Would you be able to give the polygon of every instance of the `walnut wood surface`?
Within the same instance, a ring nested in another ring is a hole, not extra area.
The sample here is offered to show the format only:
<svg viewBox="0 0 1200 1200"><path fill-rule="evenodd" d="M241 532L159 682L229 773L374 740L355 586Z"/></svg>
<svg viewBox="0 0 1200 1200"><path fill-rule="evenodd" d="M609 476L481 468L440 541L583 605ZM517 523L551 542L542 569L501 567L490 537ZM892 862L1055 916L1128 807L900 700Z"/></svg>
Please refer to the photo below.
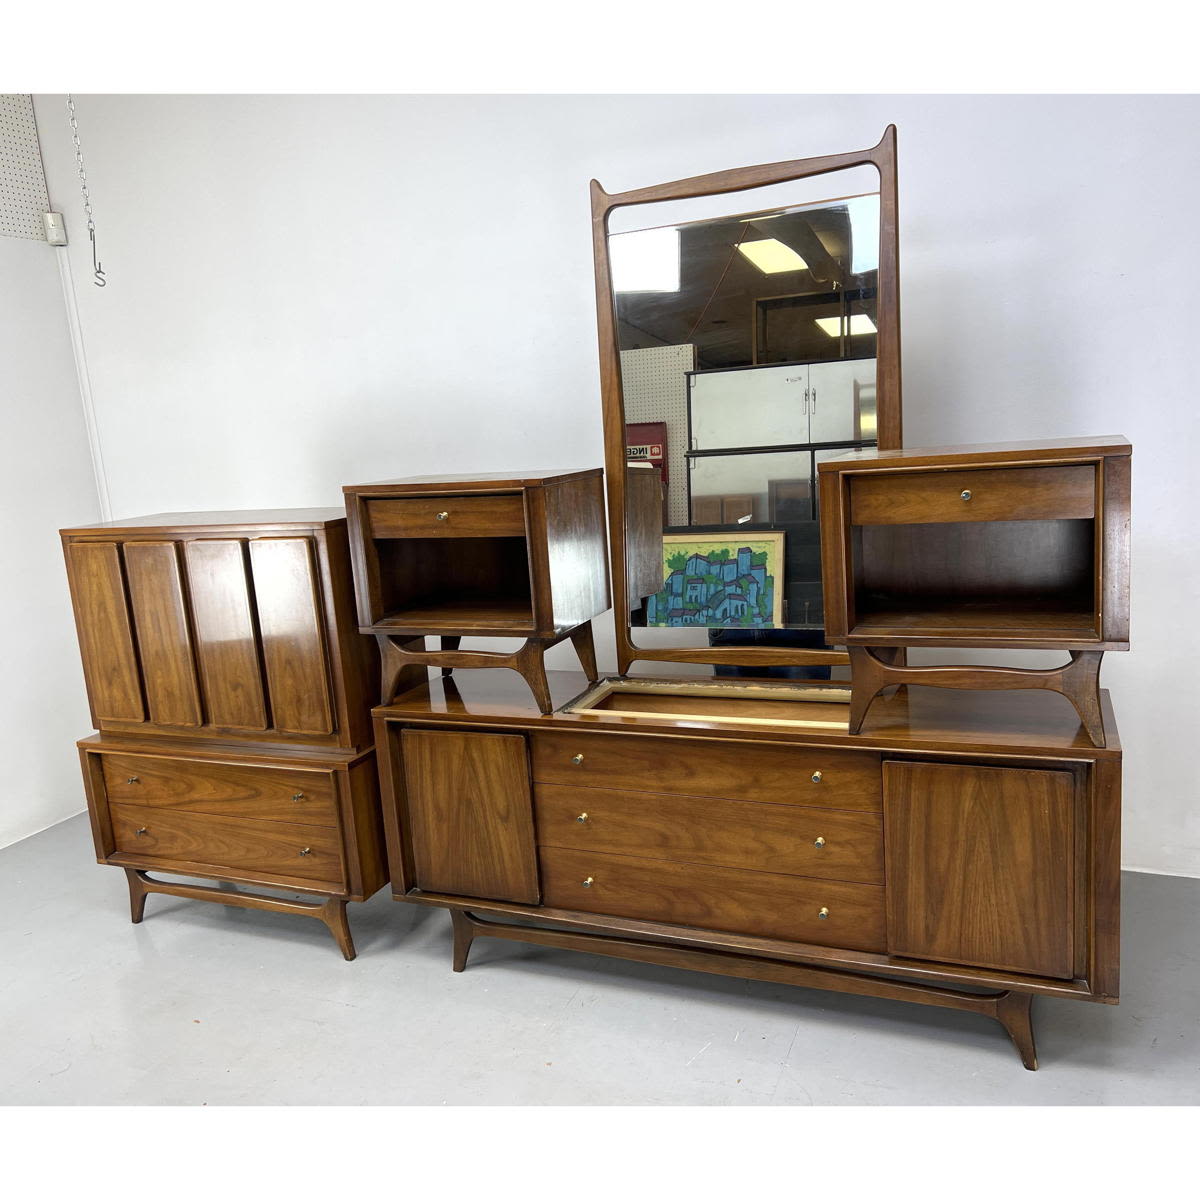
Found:
<svg viewBox="0 0 1200 1200"><path fill-rule="evenodd" d="M65 547L76 620L93 720L98 723L106 718L143 721L144 709L118 547L112 542L69 544Z"/></svg>
<svg viewBox="0 0 1200 1200"><path fill-rule="evenodd" d="M897 476L865 474L850 478L850 520L853 525L1075 519L1089 519L1095 516L1096 467L1086 465L907 472Z"/></svg>
<svg viewBox="0 0 1200 1200"><path fill-rule="evenodd" d="M900 469L946 468L949 463L991 466L1033 462L1046 463L1096 460L1109 456L1129 456L1132 452L1131 443L1122 436L981 443L905 448L883 446L851 451L839 457L823 460L818 465L818 474Z"/></svg>
<svg viewBox="0 0 1200 1200"><path fill-rule="evenodd" d="M539 899L532 808L524 739L516 736L405 730L401 738L406 792L405 828L410 832L416 886L424 889L534 903Z"/></svg>
<svg viewBox="0 0 1200 1200"><path fill-rule="evenodd" d="M809 807L877 811L882 807L878 759L873 755L786 745L750 745L719 742L681 744L671 737L615 738L593 733L534 733L530 739L533 777L539 783L667 793Z"/></svg>
<svg viewBox="0 0 1200 1200"><path fill-rule="evenodd" d="M111 802L287 822L292 824L337 826L334 781L329 773L195 759L175 759L138 754L112 753L101 756L105 791Z"/></svg>
<svg viewBox="0 0 1200 1200"><path fill-rule="evenodd" d="M241 871L287 875L337 886L344 880L340 838L336 829L312 825L292 825L277 821L262 821L124 804L110 804L116 849L128 856L143 856L160 860L169 859L183 866L194 863L193 873L202 874L205 863Z"/></svg>
<svg viewBox="0 0 1200 1200"><path fill-rule="evenodd" d="M863 883L883 883L883 834L881 817L871 814L656 793L536 784L534 797L539 846L614 853L663 860Z"/></svg>
<svg viewBox="0 0 1200 1200"><path fill-rule="evenodd" d="M526 527L524 503L520 494L469 496L367 500L366 507L370 536L377 538L409 538L420 537L457 538L500 536L525 537Z"/></svg>
<svg viewBox="0 0 1200 1200"><path fill-rule="evenodd" d="M626 467L626 485L625 489L627 520L625 541L627 594L627 604L630 611L639 607L644 599L656 593L662 588L664 579L663 557L664 491L660 468ZM615 544L616 536L609 539Z"/></svg>
<svg viewBox="0 0 1200 1200"><path fill-rule="evenodd" d="M406 477L363 484L346 485L343 489L344 494L385 495L393 493L406 494L426 493L451 495L484 492L518 491L526 488L539 487L589 475L601 476L601 468L554 470L532 472L516 477L507 472L427 475Z"/></svg>
<svg viewBox="0 0 1200 1200"><path fill-rule="evenodd" d="M1074 973L1075 815L1072 778L1068 772L944 764L885 762L884 773L887 876L888 945L890 953L1068 978Z"/></svg>
<svg viewBox="0 0 1200 1200"><path fill-rule="evenodd" d="M548 905L799 941L875 951L884 949L884 889L880 886L652 860L621 855L543 847L538 850L545 901Z"/></svg>
<svg viewBox="0 0 1200 1200"><path fill-rule="evenodd" d="M160 724L196 727L202 725L204 720L177 546L175 542L127 542L124 547L124 560L150 720Z"/></svg>

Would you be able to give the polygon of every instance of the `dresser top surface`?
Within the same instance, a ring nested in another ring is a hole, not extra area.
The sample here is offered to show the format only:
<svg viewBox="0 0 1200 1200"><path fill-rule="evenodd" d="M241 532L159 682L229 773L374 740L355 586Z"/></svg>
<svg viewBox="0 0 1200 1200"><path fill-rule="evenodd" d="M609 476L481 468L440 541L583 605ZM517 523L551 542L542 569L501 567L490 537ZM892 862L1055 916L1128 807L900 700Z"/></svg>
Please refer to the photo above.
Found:
<svg viewBox="0 0 1200 1200"><path fill-rule="evenodd" d="M347 485L342 490L348 494L401 494L409 492L435 492L441 489L460 491L485 491L512 490L562 482L572 479L602 475L602 468L526 472L516 477L509 472L430 475Z"/></svg>
<svg viewBox="0 0 1200 1200"><path fill-rule="evenodd" d="M1105 437L1018 442L986 443L884 450L872 448L849 452L817 464L820 473L932 466L950 467L1027 462L1066 462L1110 456L1127 456L1132 454L1132 444L1121 435Z"/></svg>
<svg viewBox="0 0 1200 1200"><path fill-rule="evenodd" d="M1109 746L1095 748L1066 698L1041 691L1009 692L967 692L912 686L897 696L880 697L871 708L861 734L852 736L843 730L784 728L767 721L730 725L696 716L628 716L600 711L540 715L523 680L508 670L463 670L447 678L437 678L396 698L390 705L374 709L375 716L386 719L546 731L604 731L652 735L780 741L871 750L1049 755L1071 758L1119 758L1120 745L1108 691L1101 692ZM590 687L582 673L547 672L553 700L560 709Z"/></svg>
<svg viewBox="0 0 1200 1200"><path fill-rule="evenodd" d="M62 536L70 536L117 532L126 529L146 530L211 529L241 529L252 526L312 528L346 520L343 508L320 508L265 509L158 513L60 529Z"/></svg>

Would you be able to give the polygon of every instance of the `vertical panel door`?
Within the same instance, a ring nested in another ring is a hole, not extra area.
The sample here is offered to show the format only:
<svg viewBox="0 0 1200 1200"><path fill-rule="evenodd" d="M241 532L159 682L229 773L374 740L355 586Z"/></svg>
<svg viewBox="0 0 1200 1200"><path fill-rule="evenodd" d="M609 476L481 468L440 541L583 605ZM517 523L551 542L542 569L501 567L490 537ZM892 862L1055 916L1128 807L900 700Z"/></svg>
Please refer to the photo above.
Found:
<svg viewBox="0 0 1200 1200"><path fill-rule="evenodd" d="M1062 978L1073 977L1075 806L1072 774L1064 771L903 762L884 763L884 804L888 946L891 954Z"/></svg>
<svg viewBox="0 0 1200 1200"><path fill-rule="evenodd" d="M531 795L524 737L515 735L412 730L403 731L401 742L407 794L407 822L417 887L425 891L537 904L539 896Z"/></svg>

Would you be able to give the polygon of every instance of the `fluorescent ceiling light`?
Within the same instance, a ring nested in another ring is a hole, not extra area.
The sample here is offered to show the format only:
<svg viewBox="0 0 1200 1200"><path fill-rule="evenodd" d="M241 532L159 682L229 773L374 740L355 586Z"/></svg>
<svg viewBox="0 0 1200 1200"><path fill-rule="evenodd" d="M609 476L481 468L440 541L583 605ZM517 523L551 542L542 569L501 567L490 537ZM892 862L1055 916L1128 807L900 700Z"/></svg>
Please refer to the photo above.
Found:
<svg viewBox="0 0 1200 1200"><path fill-rule="evenodd" d="M855 336L871 334L877 332L875 324L867 314L856 314L849 317L848 336ZM843 318L837 317L816 318L815 322L829 337L837 337L841 335Z"/></svg>
<svg viewBox="0 0 1200 1200"><path fill-rule="evenodd" d="M639 292L678 292L680 288L680 231L672 226L613 235L609 239L609 249L614 291L618 293Z"/></svg>
<svg viewBox="0 0 1200 1200"><path fill-rule="evenodd" d="M772 238L748 242L743 241L737 245L738 250L763 273L770 274L802 270L807 269L807 263L798 253L777 239Z"/></svg>

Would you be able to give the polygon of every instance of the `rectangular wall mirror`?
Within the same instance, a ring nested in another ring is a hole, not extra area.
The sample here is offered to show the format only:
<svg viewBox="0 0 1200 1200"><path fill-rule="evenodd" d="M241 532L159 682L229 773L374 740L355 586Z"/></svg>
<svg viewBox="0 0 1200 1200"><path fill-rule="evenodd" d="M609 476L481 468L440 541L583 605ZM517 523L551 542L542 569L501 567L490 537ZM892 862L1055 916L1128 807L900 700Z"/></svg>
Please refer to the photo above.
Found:
<svg viewBox="0 0 1200 1200"><path fill-rule="evenodd" d="M613 195L592 184L602 388L616 606L619 670L640 659L751 668L827 666L847 661L824 641L816 478L818 462L863 446L901 446L900 365L894 126L871 150L731 171Z"/></svg>

